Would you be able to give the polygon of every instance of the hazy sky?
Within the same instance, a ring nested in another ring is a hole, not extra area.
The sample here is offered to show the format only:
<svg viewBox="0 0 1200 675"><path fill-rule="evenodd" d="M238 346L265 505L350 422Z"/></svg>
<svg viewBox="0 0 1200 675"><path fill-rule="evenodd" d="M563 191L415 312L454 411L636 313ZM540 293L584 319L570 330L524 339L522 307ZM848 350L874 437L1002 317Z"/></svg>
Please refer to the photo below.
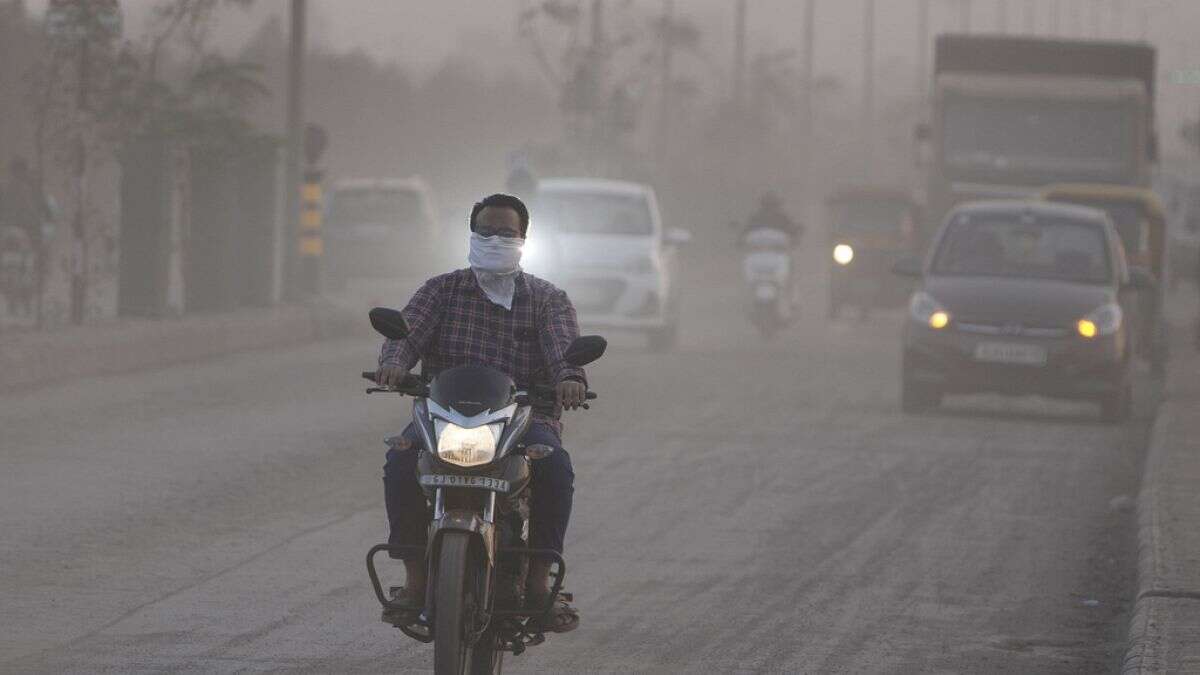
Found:
<svg viewBox="0 0 1200 675"><path fill-rule="evenodd" d="M312 42L336 50L360 49L386 60L394 60L421 74L452 58L499 70L534 71L533 61L515 36L516 17L521 8L533 5L536 0L310 0ZM1072 36L1094 35L1139 39L1145 31L1160 49L1161 105L1164 140L1170 145L1183 111L1200 112L1200 76L1190 76L1200 72L1200 0L931 0L931 33L958 29L963 19L960 9L965 1L972 8L968 20L972 31L996 31L1005 17L1010 31L1023 30L1029 18L1043 35L1055 24L1050 8L1058 6L1057 33ZM816 71L840 77L853 92L860 87L863 0L817 0ZM876 0L877 80L883 89L916 86L916 0ZM797 46L804 4L801 0L749 0L750 52L773 51ZM676 12L696 20L703 30L707 65L727 74L732 52L733 0L675 0ZM256 0L250 10L224 9L218 34L219 43L232 48L239 47L268 15L286 13L288 0ZM606 0L610 18L662 11L663 0ZM146 11L156 0L120 0L127 17L127 32L136 35L142 28ZM47 0L28 0L34 12L43 9Z"/></svg>

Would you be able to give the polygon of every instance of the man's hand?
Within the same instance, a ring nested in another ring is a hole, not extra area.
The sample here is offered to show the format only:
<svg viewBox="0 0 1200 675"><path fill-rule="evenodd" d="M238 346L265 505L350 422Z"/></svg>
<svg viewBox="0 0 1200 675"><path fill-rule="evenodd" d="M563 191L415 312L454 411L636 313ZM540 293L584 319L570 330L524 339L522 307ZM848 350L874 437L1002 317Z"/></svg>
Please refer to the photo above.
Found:
<svg viewBox="0 0 1200 675"><path fill-rule="evenodd" d="M381 386L392 387L400 385L408 374L406 370L400 368L395 366L383 365L378 368L376 375L376 383Z"/></svg>
<svg viewBox="0 0 1200 675"><path fill-rule="evenodd" d="M558 383L556 389L556 394L558 402L564 409L571 410L575 409L584 404L586 397L586 386L581 382L573 380L565 380Z"/></svg>

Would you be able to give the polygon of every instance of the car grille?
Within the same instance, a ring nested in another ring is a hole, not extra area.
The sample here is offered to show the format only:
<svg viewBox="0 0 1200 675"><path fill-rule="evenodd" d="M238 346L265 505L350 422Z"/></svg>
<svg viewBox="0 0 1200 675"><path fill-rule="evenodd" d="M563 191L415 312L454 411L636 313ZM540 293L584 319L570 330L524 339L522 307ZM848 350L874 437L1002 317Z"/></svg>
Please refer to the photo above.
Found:
<svg viewBox="0 0 1200 675"><path fill-rule="evenodd" d="M955 327L962 332L985 335L1042 338L1057 338L1064 337L1069 334L1069 330L1062 327L1036 326L1017 323L1003 323L968 321L955 321Z"/></svg>

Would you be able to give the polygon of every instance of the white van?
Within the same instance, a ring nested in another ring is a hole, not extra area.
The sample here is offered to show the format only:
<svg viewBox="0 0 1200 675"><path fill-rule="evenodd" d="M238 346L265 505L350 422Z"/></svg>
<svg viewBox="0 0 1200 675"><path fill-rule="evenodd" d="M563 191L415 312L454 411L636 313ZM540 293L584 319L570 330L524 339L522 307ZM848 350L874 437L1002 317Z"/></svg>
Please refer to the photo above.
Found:
<svg viewBox="0 0 1200 675"><path fill-rule="evenodd" d="M546 278L567 292L584 327L602 329L627 329L644 333L652 350L667 350L675 344L678 330L679 290L677 284L678 249L692 238L688 230L664 229L655 193L648 185L622 181L576 178L540 179L531 209L530 240L523 258L523 266L532 273Z"/></svg>

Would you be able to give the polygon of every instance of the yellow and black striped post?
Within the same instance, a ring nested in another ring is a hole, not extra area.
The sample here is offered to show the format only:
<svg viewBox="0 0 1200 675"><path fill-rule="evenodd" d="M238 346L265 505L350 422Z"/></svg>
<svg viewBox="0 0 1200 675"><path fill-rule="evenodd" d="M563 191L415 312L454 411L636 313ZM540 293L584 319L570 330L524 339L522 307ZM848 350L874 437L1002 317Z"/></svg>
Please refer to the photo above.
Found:
<svg viewBox="0 0 1200 675"><path fill-rule="evenodd" d="M298 247L300 261L299 280L302 292L315 294L320 291L320 262L324 252L324 244L322 235L323 215L323 194L322 185L323 171L312 169L305 172L304 181L301 192L302 202Z"/></svg>

